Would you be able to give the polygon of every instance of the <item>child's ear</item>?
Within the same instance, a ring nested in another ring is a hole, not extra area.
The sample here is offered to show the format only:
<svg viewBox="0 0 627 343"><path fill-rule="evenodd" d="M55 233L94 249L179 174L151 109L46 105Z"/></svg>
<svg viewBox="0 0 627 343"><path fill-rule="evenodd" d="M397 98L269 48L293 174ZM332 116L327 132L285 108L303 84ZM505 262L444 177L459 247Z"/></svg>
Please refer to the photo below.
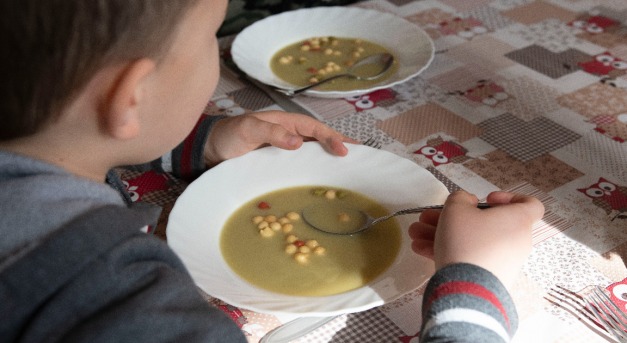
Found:
<svg viewBox="0 0 627 343"><path fill-rule="evenodd" d="M130 62L119 72L116 82L113 84L107 97L106 104L101 112L101 122L106 133L115 138L124 140L133 138L140 134L141 124L140 110L144 96L145 89L148 85L148 79L154 71L156 66L156 61L145 58Z"/></svg>

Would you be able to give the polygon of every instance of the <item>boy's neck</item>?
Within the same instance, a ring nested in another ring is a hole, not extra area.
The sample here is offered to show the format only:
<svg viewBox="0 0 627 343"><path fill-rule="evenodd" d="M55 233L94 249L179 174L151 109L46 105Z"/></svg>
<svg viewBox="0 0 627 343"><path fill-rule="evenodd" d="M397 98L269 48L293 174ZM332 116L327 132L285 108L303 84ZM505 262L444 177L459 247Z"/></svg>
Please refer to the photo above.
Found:
<svg viewBox="0 0 627 343"><path fill-rule="evenodd" d="M34 135L0 143L0 149L26 156L35 159L57 166L77 176L99 182L105 182L107 172L113 167L102 164L95 156L103 157L99 153L96 147L81 140L73 140L67 136L63 139L48 138L46 134L39 133Z"/></svg>

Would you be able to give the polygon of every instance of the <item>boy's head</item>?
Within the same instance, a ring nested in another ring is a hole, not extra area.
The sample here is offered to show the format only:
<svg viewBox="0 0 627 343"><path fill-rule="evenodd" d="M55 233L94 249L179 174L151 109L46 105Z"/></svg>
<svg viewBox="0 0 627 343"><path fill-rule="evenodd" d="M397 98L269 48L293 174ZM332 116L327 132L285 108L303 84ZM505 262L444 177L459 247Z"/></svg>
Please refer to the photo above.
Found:
<svg viewBox="0 0 627 343"><path fill-rule="evenodd" d="M188 11L202 0L48 0L9 0L0 2L0 47L0 73L2 81L0 96L0 142L34 134L47 124L54 121L98 71L109 65L148 57L157 61L168 51L180 23Z"/></svg>

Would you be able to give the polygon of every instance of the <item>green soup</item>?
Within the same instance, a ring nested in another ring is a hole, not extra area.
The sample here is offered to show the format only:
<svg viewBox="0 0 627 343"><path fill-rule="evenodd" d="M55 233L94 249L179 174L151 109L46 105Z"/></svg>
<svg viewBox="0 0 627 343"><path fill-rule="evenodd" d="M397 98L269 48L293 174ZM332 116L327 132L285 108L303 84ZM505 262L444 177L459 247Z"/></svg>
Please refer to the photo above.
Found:
<svg viewBox="0 0 627 343"><path fill-rule="evenodd" d="M222 230L220 241L221 252L230 268L250 283L261 288L278 293L300 296L322 296L336 294L358 288L370 282L386 270L394 261L400 249L402 238L400 229L395 220L385 221L362 233L347 236L330 234L313 229L299 215L305 207L320 204L334 204L356 208L376 217L389 214L385 208L371 199L359 193L335 187L303 186L278 190L248 201L230 216ZM332 220L346 221L335 213L329 213Z"/></svg>
<svg viewBox="0 0 627 343"><path fill-rule="evenodd" d="M281 79L296 86L305 86L311 84L340 73L346 73L348 68L358 61L368 56L379 53L388 52L385 48L377 44L364 40L352 38L324 37L315 37L286 46L278 51L272 58L270 64L271 70ZM376 84L388 78L398 70L398 62L395 61L391 68L383 75L375 80L357 80L345 77L331 81L316 88L317 90L336 91L346 91L366 88ZM358 75L374 75L380 70L380 66L368 64L359 68L353 72Z"/></svg>

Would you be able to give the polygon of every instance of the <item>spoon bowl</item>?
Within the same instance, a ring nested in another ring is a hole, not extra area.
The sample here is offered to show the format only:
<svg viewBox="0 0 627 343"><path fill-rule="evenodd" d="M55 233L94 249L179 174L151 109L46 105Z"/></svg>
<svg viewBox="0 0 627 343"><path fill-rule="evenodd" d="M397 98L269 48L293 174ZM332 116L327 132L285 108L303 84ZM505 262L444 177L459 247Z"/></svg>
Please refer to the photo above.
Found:
<svg viewBox="0 0 627 343"><path fill-rule="evenodd" d="M374 80L379 78L387 72L394 63L394 56L388 53L378 53L366 57L358 61L348 68L346 73L338 74L301 88L291 90L281 89L276 89L277 91L289 96L296 95L310 89L321 85L333 80L344 77L347 77L358 80ZM357 73L361 67L372 64L379 65L381 68L374 73L365 74Z"/></svg>
<svg viewBox="0 0 627 343"><path fill-rule="evenodd" d="M330 205L326 206L320 205L315 205L305 208L302 212L302 216L305 222L317 230L331 234L342 235L352 235L364 232L381 222L400 215L419 213L431 209L435 209L440 210L444 208L444 205L434 205L403 209L384 216L375 218L360 210L346 206L338 206ZM328 220L329 214L351 219L348 221L344 221L340 219L336 221ZM483 209L491 207L491 205L486 203L479 203L476 208Z"/></svg>

